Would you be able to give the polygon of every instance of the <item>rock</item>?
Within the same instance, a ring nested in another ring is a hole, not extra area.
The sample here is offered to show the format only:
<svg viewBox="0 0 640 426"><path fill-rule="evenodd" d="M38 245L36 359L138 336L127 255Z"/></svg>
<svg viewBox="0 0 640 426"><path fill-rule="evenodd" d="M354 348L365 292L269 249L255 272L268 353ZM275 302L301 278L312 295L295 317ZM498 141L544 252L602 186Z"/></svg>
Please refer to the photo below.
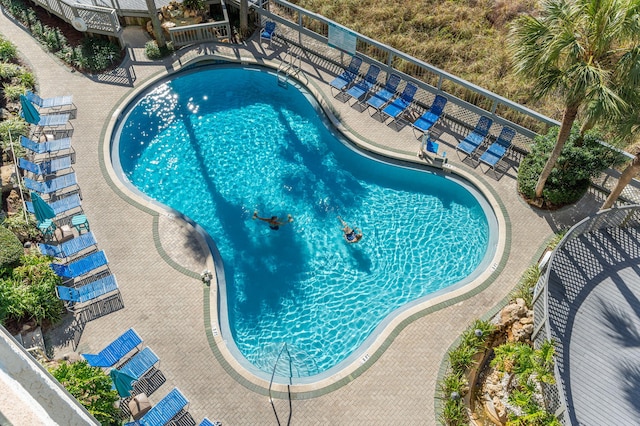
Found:
<svg viewBox="0 0 640 426"><path fill-rule="evenodd" d="M4 165L0 167L0 177L2 192L6 192L10 191L13 187L13 182L15 174L15 165Z"/></svg>
<svg viewBox="0 0 640 426"><path fill-rule="evenodd" d="M510 304L503 308L500 313L500 321L502 324L509 325L518 320L519 318L524 316L527 311L523 300L521 305L517 303ZM521 298L517 300L522 300Z"/></svg>
<svg viewBox="0 0 640 426"><path fill-rule="evenodd" d="M176 26L177 25L173 22L165 22L163 23L162 24L162 28L166 30L170 28L172 28Z"/></svg>
<svg viewBox="0 0 640 426"><path fill-rule="evenodd" d="M519 319L520 324L524 325L529 324L533 324L534 321L532 317L526 316L524 317Z"/></svg>
<svg viewBox="0 0 640 426"><path fill-rule="evenodd" d="M7 207L7 212L10 214L14 214L18 212L22 207L22 200L20 196L16 190L12 190L9 195L6 199Z"/></svg>
<svg viewBox="0 0 640 426"><path fill-rule="evenodd" d="M203 19L203 17L201 16L194 16L193 21L193 25L202 23Z"/></svg>

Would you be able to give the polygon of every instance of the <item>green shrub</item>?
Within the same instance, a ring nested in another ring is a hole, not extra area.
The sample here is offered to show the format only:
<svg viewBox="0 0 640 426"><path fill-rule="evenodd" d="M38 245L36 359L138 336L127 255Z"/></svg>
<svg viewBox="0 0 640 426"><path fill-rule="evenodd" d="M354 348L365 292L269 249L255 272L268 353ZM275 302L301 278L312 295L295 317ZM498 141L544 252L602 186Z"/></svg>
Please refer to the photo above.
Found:
<svg viewBox="0 0 640 426"><path fill-rule="evenodd" d="M20 211L15 214L6 218L5 219L2 224L5 228L11 231L22 243L35 240L41 236L40 232L37 227L37 224L33 216L29 214L26 220L23 211Z"/></svg>
<svg viewBox="0 0 640 426"><path fill-rule="evenodd" d="M112 381L110 377L98 367L90 367L85 360L73 363L68 363L64 362L57 367L49 370L54 377L103 425L119 424L117 418L118 410L115 404L119 399L117 392L112 389Z"/></svg>
<svg viewBox="0 0 640 426"><path fill-rule="evenodd" d="M6 268L17 263L24 252L23 245L13 232L4 227L0 227L0 269Z"/></svg>
<svg viewBox="0 0 640 426"><path fill-rule="evenodd" d="M11 79L20 75L21 69L19 65L11 63L0 63L0 79L7 80Z"/></svg>
<svg viewBox="0 0 640 426"><path fill-rule="evenodd" d="M8 40L4 39L5 38L0 38L0 62L9 62L14 61L17 57L17 49L15 45Z"/></svg>
<svg viewBox="0 0 640 426"><path fill-rule="evenodd" d="M516 288L511 295L511 299L512 301L519 298L523 299L528 308L532 308L533 295L533 291L541 275L541 272L538 264L533 264L525 270Z"/></svg>
<svg viewBox="0 0 640 426"><path fill-rule="evenodd" d="M590 184L590 180L610 166L617 164L622 160L620 155L598 143L601 136L594 132L587 132L580 140L578 128L574 127L553 170L546 183L543 193L543 197L546 207L556 208L577 202L586 192ZM535 199L535 187L539 176L555 144L559 128L554 126L546 135L537 136L530 152L521 163L518 172L518 189L521 194L528 199Z"/></svg>
<svg viewBox="0 0 640 426"><path fill-rule="evenodd" d="M59 51L68 44L66 38L58 28L54 28L45 26L42 36L42 40L46 48L51 52L55 52Z"/></svg>
<svg viewBox="0 0 640 426"><path fill-rule="evenodd" d="M19 100L21 94L24 94L27 89L24 85L18 84L3 84L4 97L8 100L15 101Z"/></svg>
<svg viewBox="0 0 640 426"><path fill-rule="evenodd" d="M158 60L170 55L173 51L173 47L171 43L167 43L167 44L164 48L160 49L157 44L156 40L150 40L145 45L145 54L149 59L154 60Z"/></svg>
<svg viewBox="0 0 640 426"><path fill-rule="evenodd" d="M203 0L183 0L182 4L183 4L185 8L195 11L197 11L204 10L205 6L205 1Z"/></svg>
<svg viewBox="0 0 640 426"><path fill-rule="evenodd" d="M32 91L35 86L36 80L34 75L33 73L22 68L20 71L20 73L17 78L20 84L26 87Z"/></svg>
<svg viewBox="0 0 640 426"><path fill-rule="evenodd" d="M73 54L69 55L72 61L72 65L82 70L92 72L99 72L104 70L115 64L120 58L120 48L116 45L108 41L94 38L84 38L82 45L75 48Z"/></svg>
<svg viewBox="0 0 640 426"><path fill-rule="evenodd" d="M19 137L28 133L29 126L24 119L17 117L13 117L8 120L0 121L0 145L5 152L10 152L10 142L13 141L13 150L16 154L17 158L23 156L24 150L21 146L19 141Z"/></svg>
<svg viewBox="0 0 640 426"><path fill-rule="evenodd" d="M0 281L0 320L4 325L8 321L19 323L34 320L39 324L48 323L54 324L60 321L63 308L63 304L57 297L55 293L55 286L60 285L61 280L49 266L50 258L46 257L34 252L21 257L19 266L12 268L3 268Z"/></svg>

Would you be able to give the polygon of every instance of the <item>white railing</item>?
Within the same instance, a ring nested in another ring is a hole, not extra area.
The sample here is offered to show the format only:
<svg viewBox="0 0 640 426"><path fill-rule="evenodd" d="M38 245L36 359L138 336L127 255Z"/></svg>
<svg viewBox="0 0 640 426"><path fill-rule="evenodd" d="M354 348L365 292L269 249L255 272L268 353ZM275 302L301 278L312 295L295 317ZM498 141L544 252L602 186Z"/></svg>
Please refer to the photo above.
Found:
<svg viewBox="0 0 640 426"><path fill-rule="evenodd" d="M203 42L215 42L230 38L231 30L228 21L219 21L212 23L175 27L169 29L169 33L174 46L176 47Z"/></svg>
<svg viewBox="0 0 640 426"><path fill-rule="evenodd" d="M121 32L121 27L115 10L111 8L98 6L87 5L79 3L70 3L63 0L34 0L34 2L48 11L56 15L67 22L71 23L77 18L81 18L86 25L86 31L117 36Z"/></svg>

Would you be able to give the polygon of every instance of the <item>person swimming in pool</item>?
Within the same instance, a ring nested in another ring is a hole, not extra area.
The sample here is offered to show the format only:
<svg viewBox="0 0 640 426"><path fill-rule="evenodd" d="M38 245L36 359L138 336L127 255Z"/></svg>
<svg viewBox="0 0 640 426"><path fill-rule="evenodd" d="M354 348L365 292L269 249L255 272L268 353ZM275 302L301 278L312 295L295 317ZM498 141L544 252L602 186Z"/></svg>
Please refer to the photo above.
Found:
<svg viewBox="0 0 640 426"><path fill-rule="evenodd" d="M252 219L254 220L257 219L267 222L269 224L269 228L273 230L278 230L281 225L288 223L293 222L293 218L290 213L287 216L287 221L283 222L276 216L272 216L268 218L266 217L261 217L258 215L258 211L254 211Z"/></svg>
<svg viewBox="0 0 640 426"><path fill-rule="evenodd" d="M354 229L349 226L339 215L338 217L343 227L342 229L345 240L349 243L355 243L359 241L363 236L362 231L358 228Z"/></svg>

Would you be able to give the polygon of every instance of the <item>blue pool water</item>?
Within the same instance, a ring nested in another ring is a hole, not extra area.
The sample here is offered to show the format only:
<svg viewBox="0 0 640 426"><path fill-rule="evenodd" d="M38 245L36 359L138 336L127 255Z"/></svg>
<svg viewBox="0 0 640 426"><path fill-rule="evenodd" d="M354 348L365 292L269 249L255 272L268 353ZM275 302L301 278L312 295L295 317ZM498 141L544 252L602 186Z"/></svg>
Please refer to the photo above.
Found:
<svg viewBox="0 0 640 426"><path fill-rule="evenodd" d="M182 74L149 89L130 106L115 135L120 164L130 183L148 196L190 217L208 232L218 248L224 264L229 328L239 352L257 369L270 374L285 341L291 357L294 377L311 376L325 372L353 354L371 333L393 310L462 281L475 271L485 257L490 239L488 220L480 203L467 189L452 180L431 173L385 164L358 153L336 138L326 126L308 96L291 86L287 89L277 86L274 73L236 67L213 67ZM347 244L343 238L338 215L365 234L358 244ZM264 222L251 219L255 209L263 216L293 216L294 220L274 231ZM363 112L362 119L380 126Z"/></svg>

